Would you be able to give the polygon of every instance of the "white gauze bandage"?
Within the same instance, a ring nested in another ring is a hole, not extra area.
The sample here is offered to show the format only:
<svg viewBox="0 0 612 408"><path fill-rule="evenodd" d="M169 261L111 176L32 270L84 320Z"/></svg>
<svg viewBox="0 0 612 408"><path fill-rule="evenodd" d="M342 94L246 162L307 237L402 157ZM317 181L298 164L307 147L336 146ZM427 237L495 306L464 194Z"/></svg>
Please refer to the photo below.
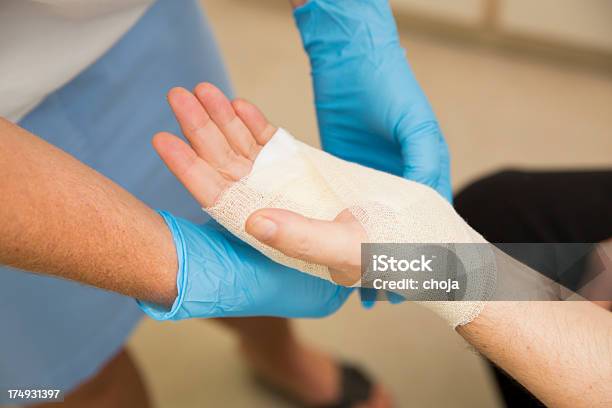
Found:
<svg viewBox="0 0 612 408"><path fill-rule="evenodd" d="M245 232L245 221L254 211L264 208L279 208L293 211L308 217L323 220L333 220L343 210L348 209L361 224L367 233L369 243L485 243L486 241L458 216L450 204L431 188L408 180L339 159L320 150L311 147L297 140L283 129L279 129L260 152L253 166L251 173L228 188L213 207L204 210L231 232L270 258L277 262L315 276L332 281L328 267L292 258L258 241ZM471 321L482 309L482 301L437 301L422 303L434 310L454 327ZM483 261L470 250L465 254L458 254L469 273L486 274L491 273L482 267ZM486 276L469 277L467 299L480 299L479 295L487 290L486 286L490 279Z"/></svg>

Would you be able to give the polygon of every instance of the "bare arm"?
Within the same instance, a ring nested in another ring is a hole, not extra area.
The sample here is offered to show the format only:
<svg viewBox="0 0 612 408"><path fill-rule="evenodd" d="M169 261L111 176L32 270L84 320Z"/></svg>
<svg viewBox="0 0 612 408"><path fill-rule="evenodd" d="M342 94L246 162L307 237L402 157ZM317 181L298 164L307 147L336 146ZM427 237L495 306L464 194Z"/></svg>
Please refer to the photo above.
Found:
<svg viewBox="0 0 612 408"><path fill-rule="evenodd" d="M163 305L171 305L176 296L176 282L177 260L171 234L160 216L127 192L103 176L59 149L0 117L0 168L2 172L0 179L0 224L3 228L0 237L0 263L23 269L70 279Z"/></svg>
<svg viewBox="0 0 612 408"><path fill-rule="evenodd" d="M612 401L612 314L588 301L575 301L559 302L543 301L539 302L490 302L474 321L458 328L458 332L475 347L528 389L548 406L563 407L590 406L595 407L611 406Z"/></svg>
<svg viewBox="0 0 612 408"><path fill-rule="evenodd" d="M585 406L609 406L612 402L612 314L608 311L611 302L602 299L609 299L609 284L612 271L610 241L598 245L590 257L600 262L597 275L588 279L589 283L580 290L580 294L600 301L592 303L584 300L568 301L498 301L488 302L479 316L472 322L458 328L458 332L480 351L521 383L548 406L562 407ZM511 263L498 256L498 268L513 268L508 273L523 274L530 269L515 261ZM602 293L589 293L588 288L594 288ZM581 300L581 295L573 294L572 298ZM547 287L546 282L540 281L540 286ZM535 281L531 280L529 286L534 286ZM571 293L567 290L563 295L567 296ZM537 295L538 300L546 297Z"/></svg>

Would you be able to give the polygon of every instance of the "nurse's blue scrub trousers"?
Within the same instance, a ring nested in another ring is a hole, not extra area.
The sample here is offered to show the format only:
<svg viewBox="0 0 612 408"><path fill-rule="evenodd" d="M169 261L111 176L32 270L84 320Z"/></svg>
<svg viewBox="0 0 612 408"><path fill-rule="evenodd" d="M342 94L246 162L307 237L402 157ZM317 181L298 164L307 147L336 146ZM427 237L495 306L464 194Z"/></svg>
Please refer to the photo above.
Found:
<svg viewBox="0 0 612 408"><path fill-rule="evenodd" d="M49 96L32 112L21 121L21 126L62 149L116 182L153 208L166 210L195 222L203 222L206 218L200 207L165 167L151 146L150 139L158 131L181 133L166 102L166 92L175 85L191 89L201 81L211 81L231 96L230 86L212 35L196 0L159 0L123 38L101 58L69 83ZM142 315L133 299L63 280L26 273L0 267L0 404L9 402L6 389L31 388L60 389L67 393L96 372L121 348Z"/></svg>

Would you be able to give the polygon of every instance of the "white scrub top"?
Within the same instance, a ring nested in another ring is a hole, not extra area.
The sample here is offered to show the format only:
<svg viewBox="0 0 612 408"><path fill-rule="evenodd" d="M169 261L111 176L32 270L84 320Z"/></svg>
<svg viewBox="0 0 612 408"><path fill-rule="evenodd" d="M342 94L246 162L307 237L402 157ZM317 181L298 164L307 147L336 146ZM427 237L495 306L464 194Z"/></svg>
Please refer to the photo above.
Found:
<svg viewBox="0 0 612 408"><path fill-rule="evenodd" d="M154 0L0 0L0 116L16 122L35 107L48 95L68 82L107 51L119 38L129 30L144 13Z"/></svg>

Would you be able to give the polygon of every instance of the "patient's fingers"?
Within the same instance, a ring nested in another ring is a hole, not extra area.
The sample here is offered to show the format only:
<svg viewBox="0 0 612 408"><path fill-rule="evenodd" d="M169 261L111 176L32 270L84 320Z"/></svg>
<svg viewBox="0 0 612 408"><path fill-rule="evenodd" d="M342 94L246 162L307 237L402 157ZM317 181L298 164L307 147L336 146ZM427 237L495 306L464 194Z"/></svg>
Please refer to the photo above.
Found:
<svg viewBox="0 0 612 408"><path fill-rule="evenodd" d="M235 99L232 103L235 111L250 131L257 141L258 145L265 145L272 137L276 131L278 129L270 124L266 118L256 106L243 99Z"/></svg>
<svg viewBox="0 0 612 408"><path fill-rule="evenodd" d="M210 165L200 158L192 148L182 140L174 135L164 132L158 134L154 137L152 142L155 149L171 171L189 191L203 207L209 207L213 205L225 189L229 186L230 182L224 178L214 169Z"/></svg>
<svg viewBox="0 0 612 408"><path fill-rule="evenodd" d="M350 286L359 280L361 259L360 245L367 237L364 229L348 210L343 211L334 221L324 221L307 218L299 214L281 209L262 209L253 213L246 221L246 231L260 241L274 248L291 257L314 263L325 265L332 269L332 277L335 282L346 286Z"/></svg>
<svg viewBox="0 0 612 408"><path fill-rule="evenodd" d="M261 148L257 143L250 131L236 114L230 102L224 94L216 87L209 83L202 83L197 86L195 90L195 94L210 116L217 126L225 136L235 152L252 161L254 161Z"/></svg>
<svg viewBox="0 0 612 408"><path fill-rule="evenodd" d="M173 88L168 95L168 100L186 137L193 147L198 156L207 162L229 180L237 180L248 174L252 166L251 161L235 153L228 143L227 139L212 120L197 98L190 92L182 88Z"/></svg>

